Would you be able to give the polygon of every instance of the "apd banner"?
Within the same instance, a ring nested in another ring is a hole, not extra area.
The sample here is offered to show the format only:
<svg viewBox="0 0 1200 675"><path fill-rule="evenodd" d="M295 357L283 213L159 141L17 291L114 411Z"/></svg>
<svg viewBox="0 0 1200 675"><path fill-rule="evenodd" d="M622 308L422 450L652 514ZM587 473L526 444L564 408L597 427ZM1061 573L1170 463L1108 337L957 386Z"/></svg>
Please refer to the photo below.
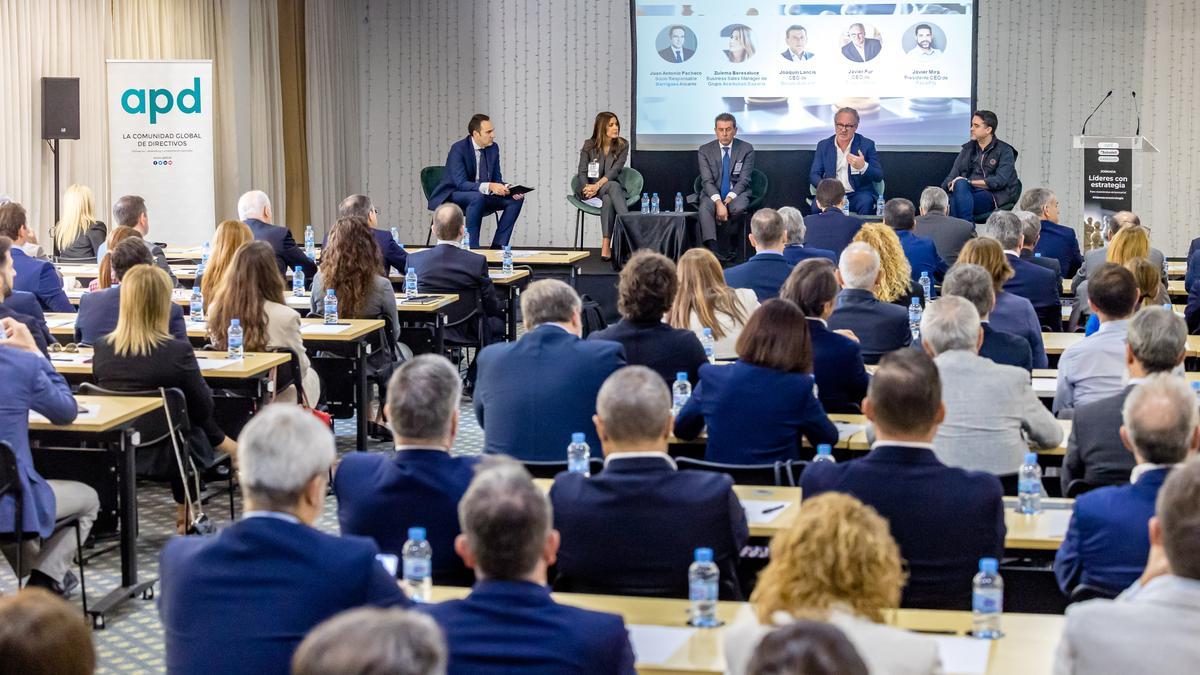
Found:
<svg viewBox="0 0 1200 675"><path fill-rule="evenodd" d="M181 245L197 245L209 240L215 228L212 61L205 60L107 60L110 189L113 201L124 195L139 195L146 200L151 240Z"/></svg>
<svg viewBox="0 0 1200 675"><path fill-rule="evenodd" d="M1084 218L1085 250L1104 246L1102 235L1112 215L1119 211L1132 210L1133 151L1126 143L1114 142L1099 142L1096 147L1084 147Z"/></svg>

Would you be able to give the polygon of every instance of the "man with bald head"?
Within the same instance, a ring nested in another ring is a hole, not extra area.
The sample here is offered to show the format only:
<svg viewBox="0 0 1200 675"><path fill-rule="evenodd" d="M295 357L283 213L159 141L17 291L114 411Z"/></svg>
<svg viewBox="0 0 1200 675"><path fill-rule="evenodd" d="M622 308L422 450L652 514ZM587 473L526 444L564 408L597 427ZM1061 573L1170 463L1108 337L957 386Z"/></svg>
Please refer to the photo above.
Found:
<svg viewBox="0 0 1200 675"><path fill-rule="evenodd" d="M880 258L874 248L863 242L854 242L842 251L836 275L843 289L837 297L834 311L827 322L830 330L850 330L859 338L865 364L875 364L883 354L911 345L912 338L906 308L891 303L881 302L873 293L881 277Z"/></svg>

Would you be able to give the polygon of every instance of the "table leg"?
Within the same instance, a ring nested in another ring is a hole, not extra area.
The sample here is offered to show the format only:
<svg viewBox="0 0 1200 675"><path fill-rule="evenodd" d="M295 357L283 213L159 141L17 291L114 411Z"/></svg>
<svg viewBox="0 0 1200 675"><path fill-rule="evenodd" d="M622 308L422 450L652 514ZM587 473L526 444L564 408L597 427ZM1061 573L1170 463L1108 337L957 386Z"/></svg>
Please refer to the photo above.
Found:
<svg viewBox="0 0 1200 675"><path fill-rule="evenodd" d="M356 450L365 452L368 433L368 426L370 410L369 392L367 374L367 361L366 340L359 340L356 345L357 349L355 359L356 366L357 402L356 419L357 427Z"/></svg>
<svg viewBox="0 0 1200 675"><path fill-rule="evenodd" d="M435 353L440 354L445 354L444 334L445 314L441 311L434 312L434 325Z"/></svg>
<svg viewBox="0 0 1200 675"><path fill-rule="evenodd" d="M515 341L516 337L517 289L516 284L510 284L506 286L507 298L507 310L505 318L506 326L505 341Z"/></svg>

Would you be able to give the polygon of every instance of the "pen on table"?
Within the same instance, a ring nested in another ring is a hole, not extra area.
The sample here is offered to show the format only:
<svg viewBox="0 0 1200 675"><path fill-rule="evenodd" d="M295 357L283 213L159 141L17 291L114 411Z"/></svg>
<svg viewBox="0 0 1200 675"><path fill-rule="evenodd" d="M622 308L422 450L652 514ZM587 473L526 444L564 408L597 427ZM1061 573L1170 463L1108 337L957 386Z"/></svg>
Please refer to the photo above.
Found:
<svg viewBox="0 0 1200 675"><path fill-rule="evenodd" d="M762 511L763 514L771 513L782 509L787 505L781 504L767 508Z"/></svg>

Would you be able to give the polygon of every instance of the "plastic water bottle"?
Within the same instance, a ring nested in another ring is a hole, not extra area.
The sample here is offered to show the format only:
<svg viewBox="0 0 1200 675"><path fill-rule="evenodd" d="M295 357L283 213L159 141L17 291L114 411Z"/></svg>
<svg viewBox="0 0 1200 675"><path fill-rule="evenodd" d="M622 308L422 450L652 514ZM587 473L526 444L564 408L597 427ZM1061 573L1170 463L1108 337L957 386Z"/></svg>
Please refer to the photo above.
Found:
<svg viewBox="0 0 1200 675"><path fill-rule="evenodd" d="M1037 454L1030 452L1025 455L1024 462L1019 469L1018 478L1018 500L1017 513L1034 515L1041 512L1041 493L1042 489L1041 476L1041 469L1037 460Z"/></svg>
<svg viewBox="0 0 1200 675"><path fill-rule="evenodd" d="M303 296L305 291L305 275L301 266L297 266L294 268L293 275L292 288L293 296Z"/></svg>
<svg viewBox="0 0 1200 675"><path fill-rule="evenodd" d="M683 196L681 192L677 192L675 196L675 206L674 211L681 214L684 210L684 203Z"/></svg>
<svg viewBox="0 0 1200 675"><path fill-rule="evenodd" d="M643 213L650 213L650 199L648 193L644 192L643 191L641 199L640 211Z"/></svg>
<svg viewBox="0 0 1200 675"><path fill-rule="evenodd" d="M715 362L715 340L713 336L712 329L707 327L702 330L701 343L706 357L710 363Z"/></svg>
<svg viewBox="0 0 1200 675"><path fill-rule="evenodd" d="M190 302L190 320L193 322L201 322L204 320L203 311L203 299L200 285L193 286Z"/></svg>
<svg viewBox="0 0 1200 675"><path fill-rule="evenodd" d="M311 259L315 260L315 243L312 225L306 225L305 229L304 240L305 254Z"/></svg>
<svg viewBox="0 0 1200 675"><path fill-rule="evenodd" d="M228 354L228 359L241 360L243 357L243 331L238 318L232 318L227 332Z"/></svg>
<svg viewBox="0 0 1200 675"><path fill-rule="evenodd" d="M580 473L586 477L590 476L590 448L586 442L584 433L580 432L576 432L572 434L571 441L567 449L567 454L568 472L573 473Z"/></svg>
<svg viewBox="0 0 1200 675"><path fill-rule="evenodd" d="M326 289L324 301L324 324L334 324L338 323L338 301L334 289Z"/></svg>
<svg viewBox="0 0 1200 675"><path fill-rule="evenodd" d="M652 213L660 213L660 200L659 196L657 192L651 194L651 209L650 209Z"/></svg>
<svg viewBox="0 0 1200 675"><path fill-rule="evenodd" d="M998 572L998 561L994 558L981 558L979 562L979 572L973 579L973 605L972 609L973 633L976 638L993 640L1003 637L1000 624L1003 605L1003 581Z"/></svg>
<svg viewBox="0 0 1200 675"><path fill-rule="evenodd" d="M202 251L201 258L196 271L197 276L201 275L204 272L210 257L211 248L210 243L206 241L202 247Z"/></svg>
<svg viewBox="0 0 1200 675"><path fill-rule="evenodd" d="M927 271L922 271L919 278L919 284L922 289L927 302L933 299L933 285L931 280Z"/></svg>
<svg viewBox="0 0 1200 675"><path fill-rule="evenodd" d="M672 387L672 414L677 417L682 408L687 402L691 395L692 389L686 372L677 372L676 379Z"/></svg>
<svg viewBox="0 0 1200 675"><path fill-rule="evenodd" d="M719 625L716 615L718 593L719 569L713 561L713 549L704 547L695 549L693 562L688 569L688 582L691 619L690 624L697 627L714 627Z"/></svg>
<svg viewBox="0 0 1200 675"><path fill-rule="evenodd" d="M920 325L923 313L920 303L919 298L915 296L911 298L911 302L908 311L911 336L914 341L920 340Z"/></svg>
<svg viewBox="0 0 1200 675"><path fill-rule="evenodd" d="M505 245L503 248L501 266L502 273L506 275L511 275L513 272L513 256L511 246Z"/></svg>
<svg viewBox="0 0 1200 675"><path fill-rule="evenodd" d="M410 266L407 269L405 277L405 300L412 300L418 295L418 276L415 268Z"/></svg>
<svg viewBox="0 0 1200 675"><path fill-rule="evenodd" d="M464 250L470 250L471 248L469 234L469 232L464 228L463 236L460 242L460 247Z"/></svg>
<svg viewBox="0 0 1200 675"><path fill-rule="evenodd" d="M432 549L426 538L426 531L424 527L409 527L408 532L408 538L402 549L402 576L403 588L410 599L419 603L430 602L432 590L431 565Z"/></svg>
<svg viewBox="0 0 1200 675"><path fill-rule="evenodd" d="M1164 255L1162 263L1162 277L1165 281L1169 278L1169 263Z"/></svg>
<svg viewBox="0 0 1200 675"><path fill-rule="evenodd" d="M399 244L399 236L397 227L391 227L390 231L392 238Z"/></svg>
<svg viewBox="0 0 1200 675"><path fill-rule="evenodd" d="M1194 395L1196 395L1197 399L1200 399L1200 381L1191 381L1190 385Z"/></svg>
<svg viewBox="0 0 1200 675"><path fill-rule="evenodd" d="M844 215L850 215L850 211L848 201L848 199L844 199L841 205L841 209Z"/></svg>
<svg viewBox="0 0 1200 675"><path fill-rule="evenodd" d="M832 446L829 444L818 444L816 454L812 462L836 463L835 459L832 455Z"/></svg>
<svg viewBox="0 0 1200 675"><path fill-rule="evenodd" d="M876 215L882 217L884 212L885 204L885 199L883 195L879 195L876 202Z"/></svg>

